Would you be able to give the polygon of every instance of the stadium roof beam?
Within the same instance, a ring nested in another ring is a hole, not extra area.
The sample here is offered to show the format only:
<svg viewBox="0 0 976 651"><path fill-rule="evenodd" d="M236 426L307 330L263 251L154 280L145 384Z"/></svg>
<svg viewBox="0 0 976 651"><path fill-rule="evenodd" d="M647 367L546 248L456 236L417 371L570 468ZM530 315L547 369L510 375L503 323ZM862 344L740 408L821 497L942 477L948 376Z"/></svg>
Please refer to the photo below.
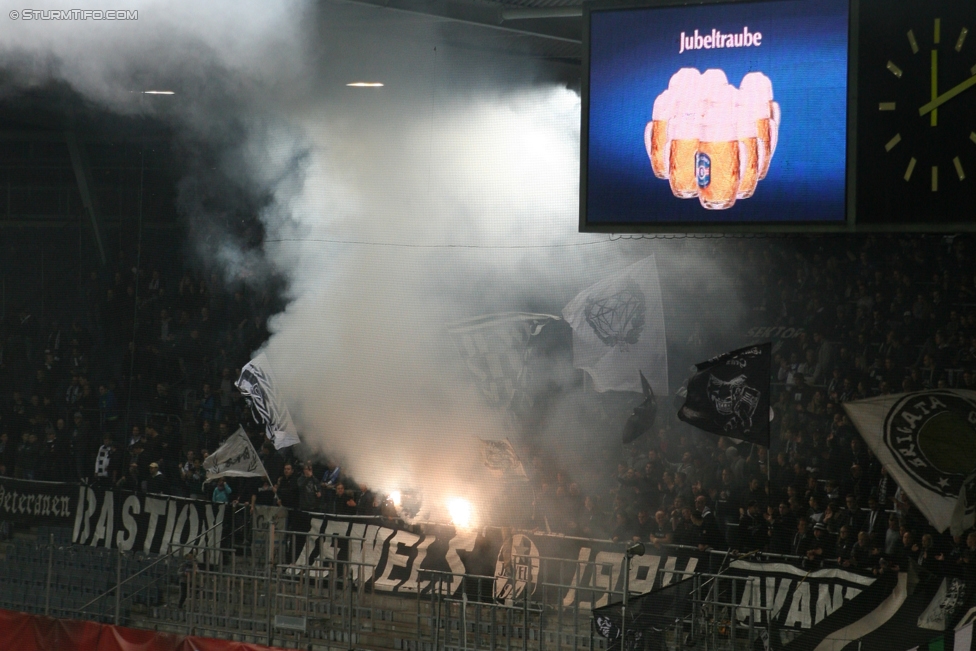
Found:
<svg viewBox="0 0 976 651"><path fill-rule="evenodd" d="M501 12L503 21L520 20L542 20L558 18L582 18L582 6L579 7L526 8L506 9Z"/></svg>
<svg viewBox="0 0 976 651"><path fill-rule="evenodd" d="M546 39L581 45L582 40L578 24L566 25L564 21L548 22L533 20L530 26L504 24L510 20L569 17L569 13L562 11L543 16L539 15L522 14L505 10L501 4L469 2L465 0L343 0L343 1L435 17L466 24ZM571 15L582 15L581 9L575 9Z"/></svg>
<svg viewBox="0 0 976 651"><path fill-rule="evenodd" d="M101 236L95 195L92 189L93 185L92 180L91 167L86 155L79 142L76 134L70 130L65 130L64 135L69 151L84 209L90 219L95 241L98 249L101 265L106 265L106 258Z"/></svg>

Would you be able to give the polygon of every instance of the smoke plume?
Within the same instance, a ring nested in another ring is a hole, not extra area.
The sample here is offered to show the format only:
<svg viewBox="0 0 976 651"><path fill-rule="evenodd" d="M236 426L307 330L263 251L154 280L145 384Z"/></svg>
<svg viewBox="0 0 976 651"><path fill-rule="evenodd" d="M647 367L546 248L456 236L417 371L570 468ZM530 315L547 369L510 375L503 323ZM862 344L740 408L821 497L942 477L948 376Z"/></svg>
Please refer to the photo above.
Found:
<svg viewBox="0 0 976 651"><path fill-rule="evenodd" d="M274 275L286 278L286 308L270 320L267 350L309 449L340 462L357 479L386 490L421 486L432 501L489 494L493 481L479 467L476 438L512 437L518 448L596 489L600 468L619 447L619 432L602 430L608 422L598 395L587 394L571 364L565 335L554 352L536 357L532 385L539 415L530 431L514 429L509 415L492 409L460 360L446 327L460 320L497 312L527 311L557 315L579 290L653 252L658 258L672 349L672 387L678 387L688 363L718 352L689 337L697 327L717 331L737 322L741 314L720 248L715 242L628 241L578 233L580 97L555 80L566 73L557 66L485 51L455 49L438 41L435 21L369 7L323 3L212 2L202 3L146 2L138 5L138 21L7 21L0 52L14 92L54 82L65 83L100 110L122 115L147 115L171 125L188 172L179 185L178 201L194 246L208 262L218 262L225 277L261 285ZM265 231L256 244L233 226L256 211ZM350 88L346 83L382 81L383 88ZM144 90L173 90L172 96L144 95Z"/></svg>

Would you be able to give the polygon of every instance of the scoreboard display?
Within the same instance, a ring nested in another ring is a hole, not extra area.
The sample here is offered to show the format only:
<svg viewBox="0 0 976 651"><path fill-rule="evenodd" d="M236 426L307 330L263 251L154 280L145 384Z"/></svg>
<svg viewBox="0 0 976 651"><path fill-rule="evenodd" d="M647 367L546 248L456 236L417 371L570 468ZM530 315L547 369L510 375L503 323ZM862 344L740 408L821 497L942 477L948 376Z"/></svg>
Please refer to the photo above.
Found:
<svg viewBox="0 0 976 651"><path fill-rule="evenodd" d="M775 224L822 224L844 226L846 218L848 71L850 0L784 0L687 6L592 9L588 12L587 81L584 102L582 175L584 225L593 230L626 226L667 226Z"/></svg>

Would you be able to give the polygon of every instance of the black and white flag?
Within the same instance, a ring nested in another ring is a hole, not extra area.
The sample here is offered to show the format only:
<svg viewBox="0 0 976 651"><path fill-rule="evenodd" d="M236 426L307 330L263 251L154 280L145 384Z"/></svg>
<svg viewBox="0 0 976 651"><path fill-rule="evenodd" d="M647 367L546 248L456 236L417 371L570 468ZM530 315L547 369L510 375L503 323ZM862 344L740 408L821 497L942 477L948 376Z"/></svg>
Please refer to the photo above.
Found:
<svg viewBox="0 0 976 651"><path fill-rule="evenodd" d="M272 369L266 354L261 353L244 366L236 385L240 392L249 402L256 420L265 425L267 437L274 442L276 449L287 448L300 442L295 425L283 398L277 392Z"/></svg>
<svg viewBox="0 0 976 651"><path fill-rule="evenodd" d="M653 427L656 418L657 408L657 400L649 383L641 371L640 376L643 391L644 401L635 407L631 415L625 423L623 433L622 440L625 445L631 443Z"/></svg>
<svg viewBox="0 0 976 651"><path fill-rule="evenodd" d="M596 608L592 611L595 628L607 641L607 651L637 651L645 648L654 649L661 648L665 632L674 628L675 622L687 616L691 609L690 597L695 585L695 580L690 577L631 599L625 614L622 602Z"/></svg>
<svg viewBox="0 0 976 651"><path fill-rule="evenodd" d="M953 535L959 534L976 524L976 400L976 392L956 389L937 389L880 396L847 403L843 406L854 425L879 461L932 525L940 532L950 528Z"/></svg>
<svg viewBox="0 0 976 651"><path fill-rule="evenodd" d="M495 440L479 439L482 445L482 455L483 463L489 470L504 474L510 472L522 478L527 478L523 465L509 439Z"/></svg>
<svg viewBox="0 0 976 651"><path fill-rule="evenodd" d="M765 343L732 351L696 365L697 371L688 382L686 401L677 414L680 419L700 429L716 434L728 436L769 447L771 343Z"/></svg>
<svg viewBox="0 0 976 651"><path fill-rule="evenodd" d="M531 342L551 321L559 321L561 317L545 314L516 312L484 315L453 324L447 328L456 343L460 355L490 405L500 410L512 409L516 411L531 405L531 399L527 390L531 351Z"/></svg>
<svg viewBox="0 0 976 651"><path fill-rule="evenodd" d="M267 473L258 455L243 429L239 427L215 452L211 454L203 461L202 466L206 473L206 483L221 477L229 476L246 477L267 477Z"/></svg>
<svg viewBox="0 0 976 651"><path fill-rule="evenodd" d="M644 392L638 375L643 370L655 394L669 395L665 321L659 277L654 255L650 255L613 276L608 277L583 290L563 309L563 316L573 330L573 348L574 366L587 372L592 379L596 391L623 391Z"/></svg>

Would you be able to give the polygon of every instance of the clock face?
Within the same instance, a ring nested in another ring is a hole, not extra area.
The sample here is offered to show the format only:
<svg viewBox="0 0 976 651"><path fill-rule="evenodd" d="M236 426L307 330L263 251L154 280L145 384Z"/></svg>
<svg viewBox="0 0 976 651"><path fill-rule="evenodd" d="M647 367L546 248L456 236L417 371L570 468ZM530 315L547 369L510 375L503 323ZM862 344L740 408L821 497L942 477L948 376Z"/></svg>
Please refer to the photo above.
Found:
<svg viewBox="0 0 976 651"><path fill-rule="evenodd" d="M895 225L976 224L976 32L976 2L951 0L902 0L898 2L862 0L860 15L858 76L857 175L857 224L867 226L884 222Z"/></svg>

